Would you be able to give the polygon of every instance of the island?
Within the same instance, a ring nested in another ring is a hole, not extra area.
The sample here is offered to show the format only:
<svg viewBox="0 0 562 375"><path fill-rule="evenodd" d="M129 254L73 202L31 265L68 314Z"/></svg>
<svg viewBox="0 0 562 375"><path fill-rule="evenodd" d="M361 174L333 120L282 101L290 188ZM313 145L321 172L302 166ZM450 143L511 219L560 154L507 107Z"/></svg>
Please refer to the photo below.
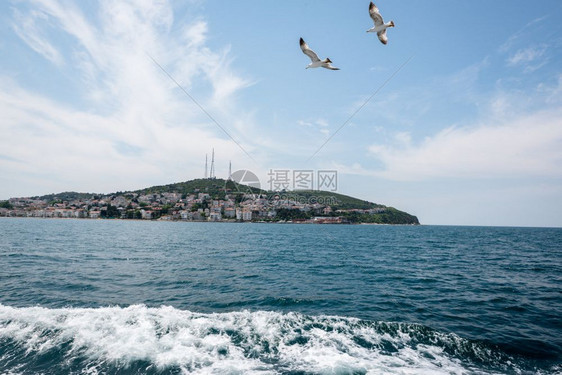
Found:
<svg viewBox="0 0 562 375"><path fill-rule="evenodd" d="M420 225L417 217L400 210L333 192L312 190L282 191L268 191L238 183L229 179L207 178L159 186L155 186L139 190L106 194L67 192L34 197L14 198L0 202L0 217L74 218L87 219L128 219L184 221L300 223L315 224L387 224Z"/></svg>

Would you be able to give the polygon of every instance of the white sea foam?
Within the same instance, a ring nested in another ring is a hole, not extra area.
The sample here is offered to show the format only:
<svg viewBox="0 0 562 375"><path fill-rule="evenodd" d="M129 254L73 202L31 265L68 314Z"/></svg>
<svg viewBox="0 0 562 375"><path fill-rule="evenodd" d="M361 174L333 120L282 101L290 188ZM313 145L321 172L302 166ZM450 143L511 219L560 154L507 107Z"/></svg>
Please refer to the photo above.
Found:
<svg viewBox="0 0 562 375"><path fill-rule="evenodd" d="M330 317L322 316L316 317L293 313L284 314L264 311L252 312L246 311L216 314L203 314L179 310L172 307L149 308L141 305L127 307L49 309L40 307L16 308L0 305L0 343L9 341L26 350L27 356L37 355L65 347L64 360L68 362L79 360L84 364L83 372L95 374L107 365L123 369L142 361L156 369L179 368L186 373L270 374L292 371L303 371L321 374L380 373L411 374L440 374L483 373L457 358L447 354L442 346L424 343L414 343L410 330L417 326L404 325L388 331L352 318ZM440 335L441 340L462 340L455 335Z"/></svg>

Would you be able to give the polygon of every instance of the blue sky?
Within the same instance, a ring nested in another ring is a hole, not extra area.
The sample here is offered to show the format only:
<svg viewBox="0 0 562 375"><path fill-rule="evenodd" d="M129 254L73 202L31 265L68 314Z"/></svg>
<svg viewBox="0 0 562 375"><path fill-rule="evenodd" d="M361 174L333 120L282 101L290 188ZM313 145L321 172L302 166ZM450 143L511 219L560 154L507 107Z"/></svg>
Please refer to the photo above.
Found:
<svg viewBox="0 0 562 375"><path fill-rule="evenodd" d="M0 199L64 191L115 192L203 177L205 154L215 147L217 177L227 177L229 159L234 169L254 170L266 188L269 169L338 170L338 192L407 210L426 224L562 226L562 3L554 0L531 3L520 1L376 1L383 16L397 25L388 31L389 43L385 46L366 30L372 26L368 13L368 1L133 1L73 2L50 0L22 0L0 2L0 179ZM297 46L300 36L322 57L329 57L340 70L305 69L309 61ZM147 57L151 55L243 146L251 158L230 139ZM309 161L310 156L411 56L410 62Z"/></svg>

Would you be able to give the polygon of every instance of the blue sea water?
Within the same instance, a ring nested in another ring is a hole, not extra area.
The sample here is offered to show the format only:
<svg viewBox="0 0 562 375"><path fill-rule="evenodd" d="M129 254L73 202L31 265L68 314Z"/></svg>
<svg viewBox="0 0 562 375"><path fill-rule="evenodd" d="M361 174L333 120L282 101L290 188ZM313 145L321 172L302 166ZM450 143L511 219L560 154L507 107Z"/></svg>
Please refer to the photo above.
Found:
<svg viewBox="0 0 562 375"><path fill-rule="evenodd" d="M93 220L53 220L0 218L0 373L15 374L375 374L491 374L562 373L562 229L417 226L376 226L200 223Z"/></svg>

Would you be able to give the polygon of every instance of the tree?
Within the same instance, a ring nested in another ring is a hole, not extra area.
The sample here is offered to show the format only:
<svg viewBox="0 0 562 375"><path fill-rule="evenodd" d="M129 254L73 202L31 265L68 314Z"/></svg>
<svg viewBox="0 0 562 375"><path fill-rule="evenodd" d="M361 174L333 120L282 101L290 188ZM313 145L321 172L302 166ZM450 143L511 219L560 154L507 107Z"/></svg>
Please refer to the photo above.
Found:
<svg viewBox="0 0 562 375"><path fill-rule="evenodd" d="M293 209L281 208L277 210L277 213L276 218L280 220L285 220L304 219L308 219L311 217L309 213L305 212L302 211L298 209Z"/></svg>
<svg viewBox="0 0 562 375"><path fill-rule="evenodd" d="M6 200L7 201L0 201L0 208L12 209L13 207L10 202Z"/></svg>
<svg viewBox="0 0 562 375"><path fill-rule="evenodd" d="M100 216L103 218L119 218L120 214L120 213L117 207L112 205L108 205L106 209L101 211Z"/></svg>
<svg viewBox="0 0 562 375"><path fill-rule="evenodd" d="M202 208L205 209L209 208L209 204L206 198L202 201Z"/></svg>

